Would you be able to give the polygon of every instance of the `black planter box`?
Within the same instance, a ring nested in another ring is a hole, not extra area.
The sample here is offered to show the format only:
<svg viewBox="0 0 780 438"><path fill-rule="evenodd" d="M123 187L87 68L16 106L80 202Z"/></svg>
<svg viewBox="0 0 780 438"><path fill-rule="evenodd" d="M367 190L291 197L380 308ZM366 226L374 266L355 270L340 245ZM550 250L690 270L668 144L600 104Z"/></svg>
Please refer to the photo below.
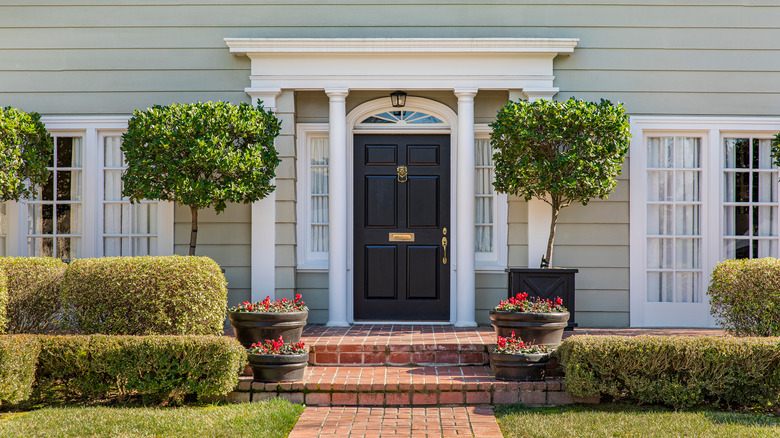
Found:
<svg viewBox="0 0 780 438"><path fill-rule="evenodd" d="M578 326L575 320L575 275L579 269L559 268L510 268L506 270L509 274L508 289L508 297L524 292L528 293L529 300L539 298L553 300L558 297L563 299L564 306L568 309L570 316L566 330L571 330Z"/></svg>

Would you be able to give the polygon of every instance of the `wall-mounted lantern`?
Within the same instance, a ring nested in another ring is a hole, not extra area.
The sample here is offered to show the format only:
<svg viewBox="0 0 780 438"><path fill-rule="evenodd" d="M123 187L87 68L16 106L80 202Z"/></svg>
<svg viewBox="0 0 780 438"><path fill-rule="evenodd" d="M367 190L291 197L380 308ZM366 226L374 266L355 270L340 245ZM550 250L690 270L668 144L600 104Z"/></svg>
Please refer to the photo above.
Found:
<svg viewBox="0 0 780 438"><path fill-rule="evenodd" d="M399 90L394 92L390 94L392 106L396 108L401 108L405 106L406 102L407 93Z"/></svg>

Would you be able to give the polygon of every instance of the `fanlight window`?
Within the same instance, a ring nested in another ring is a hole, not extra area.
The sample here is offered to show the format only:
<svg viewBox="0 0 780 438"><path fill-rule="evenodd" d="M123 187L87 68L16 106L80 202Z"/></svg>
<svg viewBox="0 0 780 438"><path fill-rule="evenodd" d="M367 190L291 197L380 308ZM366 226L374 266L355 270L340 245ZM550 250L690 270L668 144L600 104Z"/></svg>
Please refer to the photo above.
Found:
<svg viewBox="0 0 780 438"><path fill-rule="evenodd" d="M368 117L361 121L360 124L377 124L401 126L410 125L429 125L436 124L446 126L443 121L436 117L422 112L407 110L400 110L396 111L389 111L376 114Z"/></svg>

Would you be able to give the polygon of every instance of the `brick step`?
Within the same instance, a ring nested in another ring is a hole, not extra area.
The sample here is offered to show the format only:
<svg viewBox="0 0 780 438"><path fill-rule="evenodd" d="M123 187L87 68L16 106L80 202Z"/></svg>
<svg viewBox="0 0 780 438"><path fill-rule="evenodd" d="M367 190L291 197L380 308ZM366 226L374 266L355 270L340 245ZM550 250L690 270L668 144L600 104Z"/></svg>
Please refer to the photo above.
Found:
<svg viewBox="0 0 780 438"><path fill-rule="evenodd" d="M323 366L473 366L487 365L489 361L488 354L488 346L484 344L417 344L407 345L385 344L340 344L315 344L311 346L309 364Z"/></svg>
<svg viewBox="0 0 780 438"><path fill-rule="evenodd" d="M558 405L576 403L598 403L596 399L575 399L565 392L565 386L561 378L552 378L538 382L507 382L495 380L488 366L444 367L372 367L368 366L346 367L309 366L306 371L304 379L298 382L264 383L252 381L251 377L241 377L237 389L227 397L230 402L247 402L279 397L312 406L449 406L494 405L520 403L532 405Z"/></svg>

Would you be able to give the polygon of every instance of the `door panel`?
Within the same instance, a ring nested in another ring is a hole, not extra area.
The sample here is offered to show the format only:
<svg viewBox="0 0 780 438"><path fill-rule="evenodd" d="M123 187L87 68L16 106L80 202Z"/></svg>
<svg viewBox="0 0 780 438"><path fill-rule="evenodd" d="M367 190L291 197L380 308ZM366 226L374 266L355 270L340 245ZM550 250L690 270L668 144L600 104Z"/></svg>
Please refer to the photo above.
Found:
<svg viewBox="0 0 780 438"><path fill-rule="evenodd" d="M415 320L448 321L450 317L450 277L449 262L445 260L442 244L445 228L449 228L450 200L450 135L380 135L358 134L354 138L355 188L354 229L354 311L356 320ZM407 178L399 177L398 166L406 166Z"/></svg>
<svg viewBox="0 0 780 438"><path fill-rule="evenodd" d="M407 247L407 267L408 275L407 279L408 297L410 300L419 299L433 299L437 298L439 273L441 261L439 246L420 246L416 245Z"/></svg>
<svg viewBox="0 0 780 438"><path fill-rule="evenodd" d="M395 298L397 290L396 277L393 273L397 270L397 248L394 246L367 245L365 252L365 269L366 271L365 282L366 297L370 299L379 298Z"/></svg>
<svg viewBox="0 0 780 438"><path fill-rule="evenodd" d="M365 177L365 210L364 214L366 227L395 227L397 218L397 197L396 178L389 176L379 176L374 175Z"/></svg>
<svg viewBox="0 0 780 438"><path fill-rule="evenodd" d="M408 178L407 186L408 190L407 203L406 209L408 218L408 228L438 228L440 223L439 218L440 199L439 201L439 176L413 176Z"/></svg>

